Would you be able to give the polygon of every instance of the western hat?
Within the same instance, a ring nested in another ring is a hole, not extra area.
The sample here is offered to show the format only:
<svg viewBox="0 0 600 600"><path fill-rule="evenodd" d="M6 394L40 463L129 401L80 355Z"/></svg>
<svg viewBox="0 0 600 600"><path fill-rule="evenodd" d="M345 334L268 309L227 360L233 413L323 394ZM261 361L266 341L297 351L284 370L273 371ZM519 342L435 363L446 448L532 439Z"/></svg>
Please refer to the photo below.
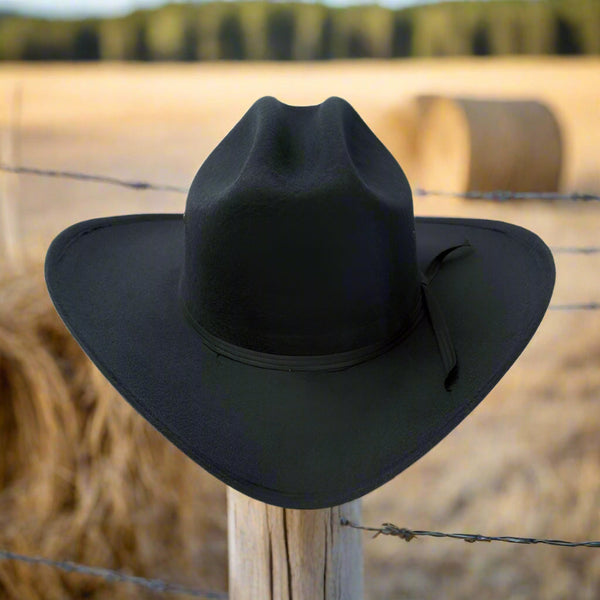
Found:
<svg viewBox="0 0 600 600"><path fill-rule="evenodd" d="M551 297L555 275L552 253L537 235L513 224L479 219L414 217L411 189L401 167L347 101L333 97L316 106L289 106L267 96L254 104L201 165L190 188L184 214L141 214L94 219L73 225L58 235L48 250L45 267L47 286L58 312L81 347L126 400L161 433L204 469L244 494L270 504L297 509L323 508L356 499L393 478L439 442L482 401L518 357L539 325Z"/></svg>

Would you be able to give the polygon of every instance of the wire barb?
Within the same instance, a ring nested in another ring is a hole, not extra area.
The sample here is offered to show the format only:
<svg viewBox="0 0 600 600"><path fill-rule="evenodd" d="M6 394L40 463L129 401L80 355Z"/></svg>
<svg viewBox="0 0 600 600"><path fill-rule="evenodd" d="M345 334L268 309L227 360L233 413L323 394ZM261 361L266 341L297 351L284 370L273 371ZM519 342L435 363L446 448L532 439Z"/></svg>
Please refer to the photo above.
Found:
<svg viewBox="0 0 600 600"><path fill-rule="evenodd" d="M98 577L113 583L129 583L149 589L155 592L185 594L191 596L208 600L227 600L228 594L221 592L199 590L163 581L159 579L147 579L142 577L129 575L119 571L97 567L92 567L68 561L58 561L36 556L23 555L0 549L0 560L11 560L53 567L71 573L78 573Z"/></svg>
<svg viewBox="0 0 600 600"><path fill-rule="evenodd" d="M441 538L443 537L447 538L460 539L468 543L497 541L520 544L542 544L567 547L589 547L600 548L600 541L571 542L562 540L530 538L510 536L488 536L477 534L451 533L444 533L435 531L421 530L412 530L404 528L400 528L391 523L383 523L380 528L362 526L354 523L343 517L340 521L341 525L361 530L375 532L374 539L380 535L386 535L398 537L408 542L417 537L426 536Z"/></svg>

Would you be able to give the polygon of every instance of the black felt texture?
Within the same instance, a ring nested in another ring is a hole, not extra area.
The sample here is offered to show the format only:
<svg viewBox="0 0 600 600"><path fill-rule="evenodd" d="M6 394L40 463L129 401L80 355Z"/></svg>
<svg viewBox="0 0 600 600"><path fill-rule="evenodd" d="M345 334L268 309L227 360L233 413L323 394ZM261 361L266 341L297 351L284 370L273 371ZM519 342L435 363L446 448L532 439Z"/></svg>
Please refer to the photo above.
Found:
<svg viewBox="0 0 600 600"><path fill-rule="evenodd" d="M186 207L184 295L188 310L198 323L211 333L230 342L259 351L280 354L324 354L347 351L376 342L400 329L418 299L419 282L416 270L412 198L408 181L396 161L347 102L334 97L315 107L289 107L270 97L257 101L202 165L191 187Z"/></svg>
<svg viewBox="0 0 600 600"><path fill-rule="evenodd" d="M414 218L410 190L401 169L352 108L339 98L315 107L288 107L269 97L256 103L199 169L183 215L131 215L92 220L72 226L54 240L46 258L46 280L56 308L77 341L128 402L182 451L223 482L259 500L288 508L325 508L358 498L394 477L446 436L491 390L530 341L549 303L554 283L554 267L550 251L534 233L507 223L466 219ZM457 372L450 391L444 388L444 366L430 321L421 313L409 333L377 356L344 369L296 371L254 366L219 354L207 344L198 327L242 348L273 355L316 356L360 347L402 328L419 292L419 274L440 251L468 240L471 251L447 257L429 287L445 319L457 356Z"/></svg>

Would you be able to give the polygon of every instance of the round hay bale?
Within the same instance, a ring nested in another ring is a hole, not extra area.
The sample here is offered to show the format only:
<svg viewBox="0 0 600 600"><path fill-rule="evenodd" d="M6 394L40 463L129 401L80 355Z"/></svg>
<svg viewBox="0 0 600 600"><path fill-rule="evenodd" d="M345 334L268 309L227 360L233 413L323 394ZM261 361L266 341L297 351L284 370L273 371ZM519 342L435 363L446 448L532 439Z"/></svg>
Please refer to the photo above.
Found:
<svg viewBox="0 0 600 600"><path fill-rule="evenodd" d="M560 127L554 115L546 105L534 100L503 101L425 96L419 99L420 110L419 139L419 185L427 189L455 192L507 190L525 192L558 191L563 157Z"/></svg>

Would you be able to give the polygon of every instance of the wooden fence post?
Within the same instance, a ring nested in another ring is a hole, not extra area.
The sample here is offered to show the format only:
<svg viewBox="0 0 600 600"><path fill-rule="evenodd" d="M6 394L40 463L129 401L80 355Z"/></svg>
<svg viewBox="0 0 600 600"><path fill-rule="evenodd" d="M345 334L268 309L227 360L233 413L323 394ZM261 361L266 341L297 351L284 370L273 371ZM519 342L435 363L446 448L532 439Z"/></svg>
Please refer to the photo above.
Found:
<svg viewBox="0 0 600 600"><path fill-rule="evenodd" d="M360 522L360 500L326 509L308 510L285 509L265 504L228 487L229 600L363 600L363 569L361 531L339 525L343 516L354 522Z"/></svg>

